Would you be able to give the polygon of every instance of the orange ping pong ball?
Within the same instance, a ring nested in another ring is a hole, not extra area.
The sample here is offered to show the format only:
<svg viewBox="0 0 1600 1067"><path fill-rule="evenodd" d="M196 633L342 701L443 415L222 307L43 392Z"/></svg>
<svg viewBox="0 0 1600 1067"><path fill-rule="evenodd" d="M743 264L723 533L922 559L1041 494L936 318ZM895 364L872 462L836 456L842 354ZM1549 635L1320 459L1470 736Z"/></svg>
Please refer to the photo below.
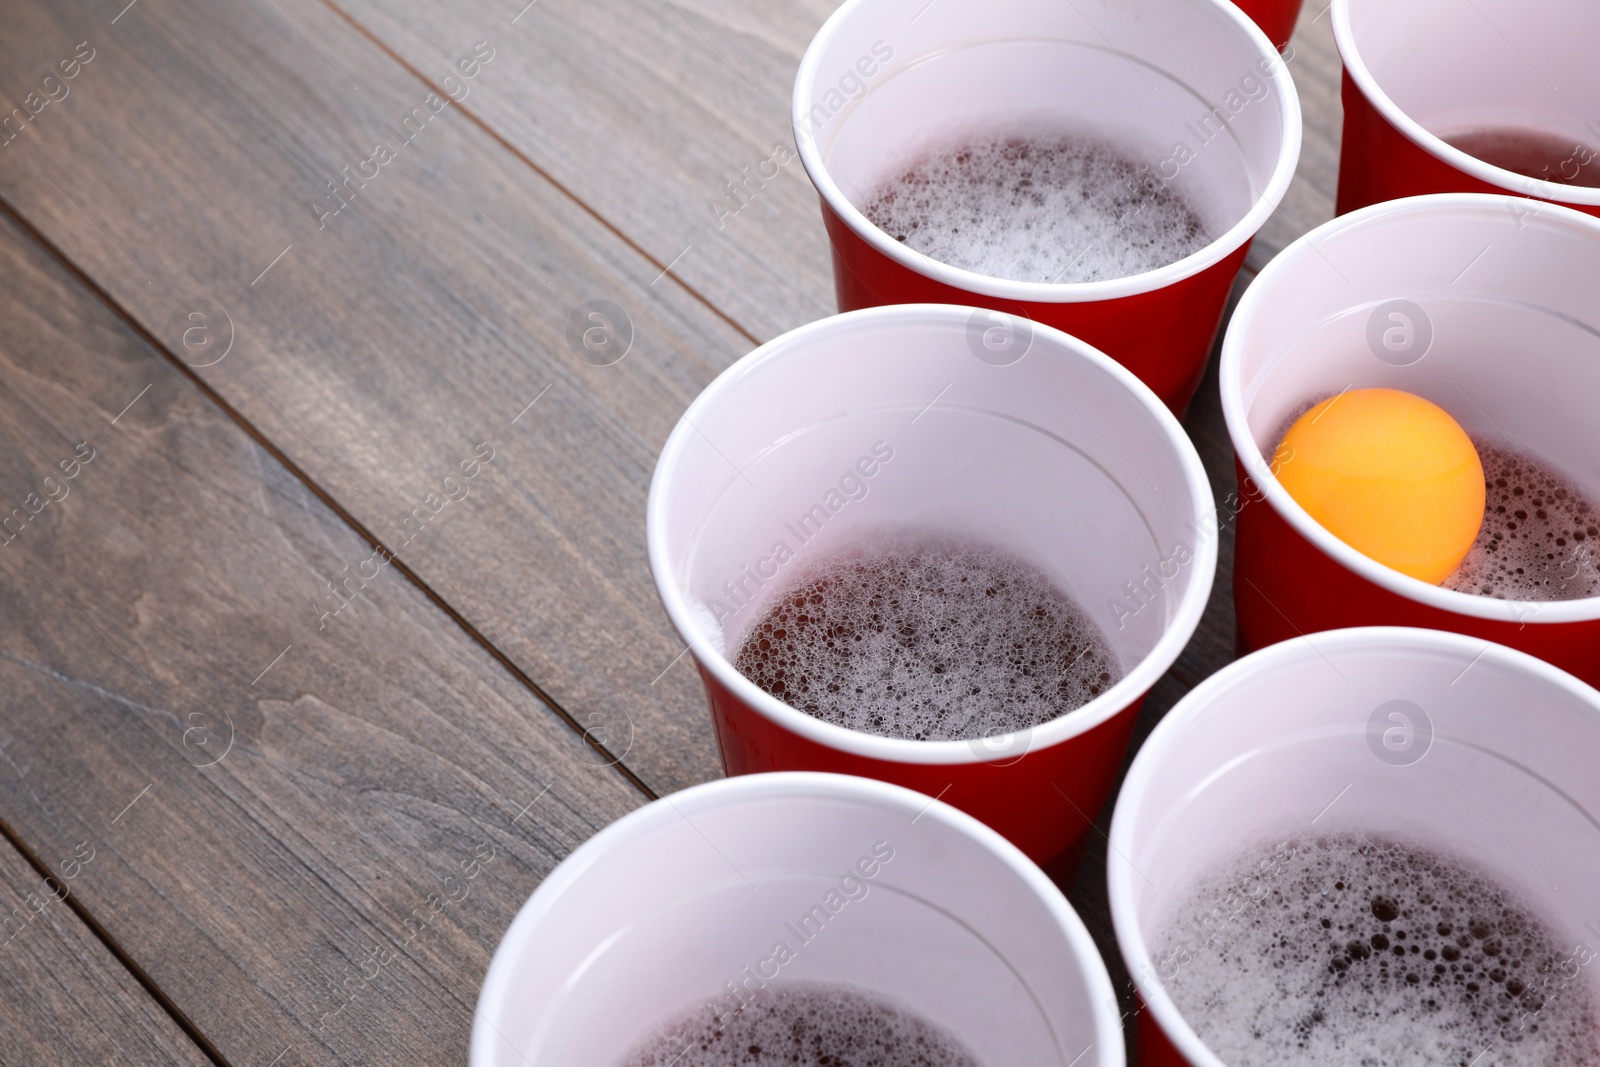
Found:
<svg viewBox="0 0 1600 1067"><path fill-rule="evenodd" d="M1439 583L1456 569L1477 537L1485 511L1485 483L1480 458L1468 435L1446 411L1421 397L1391 388L1351 390L1318 404L1293 423L1276 453L1277 478L1290 495L1323 527L1356 550L1389 567L1429 583Z"/></svg>

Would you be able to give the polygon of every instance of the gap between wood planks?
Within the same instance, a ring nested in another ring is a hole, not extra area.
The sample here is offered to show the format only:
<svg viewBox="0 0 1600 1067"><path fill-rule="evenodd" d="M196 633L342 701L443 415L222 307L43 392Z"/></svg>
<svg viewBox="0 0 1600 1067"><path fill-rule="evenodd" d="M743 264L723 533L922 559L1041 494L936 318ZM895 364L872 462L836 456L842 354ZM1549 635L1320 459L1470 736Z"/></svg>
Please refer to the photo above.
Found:
<svg viewBox="0 0 1600 1067"><path fill-rule="evenodd" d="M9 200L0 195L0 208L155 352L162 356L213 404L307 488L373 549L382 551L398 571L519 682L551 710L648 800L655 800L659 795L621 760L616 758L583 727L565 708L380 539L281 449L138 321L111 293L100 285L17 210ZM464 115L520 161L665 274L670 272L612 223L554 179L472 111L461 108ZM437 86L329 0L322 2L415 78L437 92ZM753 344L762 342L696 289L674 276L674 280L690 295ZM1243 264L1235 278L1235 286L1252 282L1259 269ZM1222 320L1216 340L1219 344L1229 322Z"/></svg>
<svg viewBox="0 0 1600 1067"><path fill-rule="evenodd" d="M0 818L0 835L20 854L52 891L63 894L62 900L73 914L106 948L194 1045L218 1067L232 1067L229 1062L214 1045L118 942L78 900L75 894L56 877L48 865L25 843L4 818Z"/></svg>
<svg viewBox="0 0 1600 1067"><path fill-rule="evenodd" d="M677 260L664 264L605 216L581 198L470 108L450 97L452 105L468 121L616 237L642 258L660 271L658 277L668 275ZM320 0L327 8L417 81L435 93L450 95L386 42L331 0ZM671 275L683 290L752 344L758 346L763 342L710 299L678 275Z"/></svg>
<svg viewBox="0 0 1600 1067"><path fill-rule="evenodd" d="M377 537L323 487L150 332L127 309L32 224L5 198L0 196L0 208L148 346L162 357L370 546L390 557L397 570L516 680L602 756L644 797L653 801L658 795L621 761L615 759L549 694ZM220 1067L230 1067L229 1061L70 891L64 900L75 915L210 1061ZM464 117L512 156L664 275L671 273L671 265L662 262L513 143L472 108L455 104ZM443 89L335 2L322 0L325 6L419 83L437 92ZM754 346L762 341L709 298L676 274L672 278L685 292ZM57 884L50 869L1 817L0 833L47 883ZM1234 284L1248 286L1258 271L1247 265L1241 269ZM1196 682L1178 676L1186 689Z"/></svg>
<svg viewBox="0 0 1600 1067"><path fill-rule="evenodd" d="M513 678L531 692L648 800L657 799L657 794L574 719L572 715L410 567L379 538L294 461L139 322L131 313L21 214L8 199L0 195L0 208L153 351L159 354L204 396L311 492L366 543L389 558L394 568L477 644L489 653Z"/></svg>
<svg viewBox="0 0 1600 1067"><path fill-rule="evenodd" d="M390 558L397 570L515 679L611 764L644 797L653 801L658 795L591 735L549 694L324 488L147 329L124 306L24 217L8 199L0 196L0 208L153 351L158 353L203 395L299 481L364 541ZM207 1058L220 1067L230 1067L229 1062L103 926L69 893L65 901L75 914ZM663 263L607 218L552 175L472 109L458 103L457 108L469 122L665 276L673 265ZM419 83L436 92L442 88L332 0L321 0L326 7ZM673 279L685 292L754 346L762 341L691 284L674 274ZM54 882L53 873L2 818L0 832L46 882ZM1243 265L1234 284L1248 285L1258 272L1255 268ZM1196 683L1180 676L1187 689Z"/></svg>
<svg viewBox="0 0 1600 1067"><path fill-rule="evenodd" d="M399 572L518 681L572 729L648 800L658 796L642 779L591 736L559 702L528 675L449 602L280 448L138 321L118 300L19 212L9 200L0 195L0 208L155 352L161 355L213 404L307 488L373 549L382 551ZM670 274L671 263L664 265L606 217L554 177L470 108L457 104L464 117L545 182L569 200L664 275ZM437 93L443 89L332 0L320 2L418 82ZM692 285L673 275L682 289L753 345L762 341ZM1243 264L1234 283L1248 285L1259 271ZM1219 340L1227 325L1226 319L1219 328ZM32 863L36 859L23 848Z"/></svg>

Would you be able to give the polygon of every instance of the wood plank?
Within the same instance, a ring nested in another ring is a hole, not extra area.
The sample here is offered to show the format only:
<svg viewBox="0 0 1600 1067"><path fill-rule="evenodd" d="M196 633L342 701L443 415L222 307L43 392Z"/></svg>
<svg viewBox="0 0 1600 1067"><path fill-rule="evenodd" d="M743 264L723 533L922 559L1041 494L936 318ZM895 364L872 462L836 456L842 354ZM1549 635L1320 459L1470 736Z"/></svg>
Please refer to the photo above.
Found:
<svg viewBox="0 0 1600 1067"><path fill-rule="evenodd" d="M505 41L499 68L486 73L463 107L628 236L758 339L770 337L835 311L826 240L816 195L794 151L789 112L794 75L806 43L838 4L823 0L753 5L741 0L673 0L669 3L637 3L620 0L542 0L524 10L526 0L414 0L401 4L337 0L333 3L426 77L447 69L453 58L437 40L466 32ZM728 182L740 183L774 154L774 145L789 146L777 178L765 182L732 218L721 217Z"/></svg>
<svg viewBox="0 0 1600 1067"><path fill-rule="evenodd" d="M496 941L530 891L572 848L643 799L624 778L369 546L197 386L3 216L0 220L0 317L0 498L9 521L0 553L0 814L30 852L60 864L85 843L95 854L71 885L82 905L231 1064L436 1064L464 1057L477 989ZM467 476L460 525L503 474L500 455ZM319 608L330 582L360 571L374 578L345 585L352 604L334 616Z"/></svg>
<svg viewBox="0 0 1600 1067"><path fill-rule="evenodd" d="M821 227L817 198L797 158L757 190L731 219L712 207L726 186L773 155L774 140L794 150L788 115L793 81L803 49L836 5L823 0L755 7L742 0L690 0L645 4L618 0L443 0L326 0L426 77L450 69L452 41L467 32L506 41L495 66L473 88L463 107L622 231L755 336L765 339L834 310L826 239ZM1296 237L1331 216L1339 132L1338 63L1324 0L1307 0L1289 62L1306 114L1300 178L1258 237L1250 259L1257 268Z"/></svg>
<svg viewBox="0 0 1600 1067"><path fill-rule="evenodd" d="M1258 271L1277 253L1310 230L1333 217L1342 126L1340 95L1341 66L1333 36L1329 0L1305 0L1295 33L1285 55L1301 101L1303 116L1302 152L1296 175L1278 211L1264 224L1247 257L1246 268Z"/></svg>
<svg viewBox="0 0 1600 1067"><path fill-rule="evenodd" d="M696 392L751 343L716 314L315 0L141 0L112 25L97 0L23 6L0 42L0 87L12 100L28 90L19 73L46 69L87 38L96 55L17 140L0 150L0 195L95 279L141 325L179 353L192 300L226 311L234 342L225 359L196 371L507 655L582 728L607 739L654 789L674 789L720 773L699 684L651 588L644 542L644 501L657 449ZM618 303L632 323L633 345L619 364L591 365L569 341L568 329L591 299ZM460 462L486 441L497 457L467 503L440 506ZM475 92L506 54L498 38L479 50L491 58L463 88ZM352 177L381 141L395 153L364 183ZM452 56L471 56L478 39L465 29L450 32ZM185 355L195 364L214 360L219 345ZM327 182L345 179L343 208Z"/></svg>
<svg viewBox="0 0 1600 1067"><path fill-rule="evenodd" d="M398 543L400 522L431 493L470 437L497 429L514 479L487 494L469 524L455 522L400 550L407 563L452 601L580 724L595 725L654 789L673 789L718 773L695 681L686 664L650 589L642 536L642 500L656 448L694 392L749 344L621 242L449 106L336 216L318 218L311 207L328 176L346 174L374 139L425 96L425 86L394 71L352 27L310 1L219 8L178 0L145 0L113 27L89 20L85 6L24 11L25 30L8 38L8 69L29 70L71 53L81 25L96 25L105 55L82 68L73 97L48 107L22 139L0 152L0 192L104 283L141 323L160 334L185 301L205 294L233 315L238 355L200 372L379 535ZM667 69L700 53L628 36L666 11L686 34L714 16L738 31L748 66L774 85L783 82L821 9L752 16L729 9L622 11L554 2L530 8L519 23L481 6L440 24L442 8L407 6L413 41L460 43L413 61L438 75L482 38L495 57L454 90L498 122L494 132L524 150L512 116L544 115L570 162L599 158L597 137L640 165L668 168L657 182L618 164L605 172L633 190L602 205L643 203L648 221L679 217L654 200L659 189L683 191L672 140L725 144L726 135L672 130L671 115L709 108L699 121L755 127L755 115L712 69ZM633 317L638 349L616 367L589 367L566 349L567 314L594 296L619 299ZM775 307L806 291L825 294L829 285L821 254L783 261L781 284L745 259L713 258L736 319L738 293ZM804 177L792 211L774 183L772 232L790 240L822 239ZM633 81L605 74L621 55L654 78L647 94L666 114L632 106ZM1328 59L1325 16L1297 52L1298 73ZM1255 262L1312 220L1290 223L1287 212L1257 243ZM599 108L600 90L614 93L628 117L649 116L650 137ZM549 48L592 68L550 81ZM1290 197L1320 212L1330 198L1304 178ZM770 329L825 311L825 301L798 304ZM557 160L539 165L576 184Z"/></svg>
<svg viewBox="0 0 1600 1067"><path fill-rule="evenodd" d="M1213 609L1208 610L1208 616L1206 616L1206 621L1202 628L1202 632L1197 638L1197 645L1191 646L1189 651L1179 665L1178 669L1174 669L1174 673L1164 680L1157 693L1153 694L1149 704L1150 709L1156 709L1165 710L1176 698L1176 694L1181 693L1182 689L1187 689L1187 686L1192 685L1192 680L1197 680L1198 677L1203 677L1203 673L1208 673L1219 662L1226 662L1226 659L1218 659L1222 656L1221 649L1225 647L1230 655L1230 641L1232 641L1232 635L1230 635L1230 622L1226 622L1218 621L1218 597L1213 597ZM138 182L134 182L134 191L124 197L114 197L115 203L129 209L133 214L133 218L139 218L139 211L132 210L141 197L147 198L165 212L165 219L162 221L170 224L176 219L181 222L181 211L173 211L173 204L182 200L181 195L168 195L164 201L162 197L149 197L150 192L152 192L152 186L158 186L164 177L170 179L173 174L182 170L178 167L178 171L168 170L168 165L162 162L162 154L159 152L147 152L147 154L138 155L138 162L141 168L152 168L152 173L148 174L139 174ZM355 472L365 483L365 479L372 476L368 473L368 468L362 464L353 464L343 457L339 458L338 466L338 470L334 470L334 461L323 456L323 453L312 446L303 445L301 438L296 438L292 429L288 432L283 432L282 427L289 420L285 418L278 426L278 431L273 435L277 438L278 432L282 432L283 438L283 443L296 453L296 458L300 458L306 460L306 466L316 470L322 474L326 474L325 482L345 497L347 493L354 497L354 493L351 493L344 477L354 466ZM274 311L281 315L285 307L293 307L293 302L289 301L285 301L272 309L260 310L258 317L251 322L251 332L240 331L240 338L250 338L254 341L261 341L264 337L264 349L269 357L275 357L286 349L293 351L298 345L303 347L306 342L304 339L294 337L293 331L279 330L275 330L274 325L270 320ZM217 240L216 236L209 239L214 240L223 251L220 255L217 250L206 250L205 256L198 256L197 261L198 266L193 266L188 269L184 269L184 264L176 264L176 272L183 277L192 280L205 277L206 269L212 269L219 262L225 262L229 261L229 255L242 261L243 255L238 253L243 244L238 238L243 237L243 230L235 234L227 234L227 230L224 230L224 235L228 240ZM515 217L518 206L522 206L526 199L528 198L512 172L515 169L508 166L501 171L496 171L496 175L504 182L501 187L497 187L493 191L502 196L502 202L510 206L509 216ZM477 599L482 596L486 589L493 595L499 577L496 573L496 580L485 582L481 585L471 585L472 592L477 593L477 597L466 597L466 595L462 595L461 600L462 605L473 605L471 606L466 606L466 610L474 619L474 621L491 621L489 622L480 622L487 630L492 620L494 622L493 609L486 610L477 605L482 605L483 601ZM123 262L118 267L118 256L123 253L116 253L108 248L102 248L96 253L84 254L82 248L78 248L75 252L80 258L93 259L98 258L98 262L94 262L91 266L94 271L94 275L99 278L107 278L112 270L123 270L124 273L132 265L127 262ZM1226 446L1226 435L1219 436L1219 419L1210 418L1210 415L1205 418L1196 419L1194 418L1190 419L1190 433L1197 435L1197 442L1202 443L1202 451L1206 454L1206 446L1202 439L1203 435L1211 433L1216 440L1221 440L1222 445ZM690 320L691 326L686 330L676 322L669 322L669 326L677 326L678 330L677 338L683 338L683 336L693 336L694 330L706 330L694 316L694 309L690 306L690 312L683 312L682 307L679 309L672 309L672 312L657 312L670 320L673 312L677 312L677 317L681 320ZM117 291L118 299L128 299L134 312L141 322L154 322L154 318L150 315L149 307L141 307L131 298L130 293L136 296L137 290L131 290L131 286L136 285L136 282L129 282L125 279L122 290ZM537 250L543 246L541 242L547 242L549 236L541 226L532 226L525 230L525 234L531 238L531 242L526 245L520 240L515 240L518 246L522 246L526 250ZM668 707L677 707L678 713L684 717L690 717L691 713L697 716L699 712L698 705L698 701L692 701L688 702L678 701L676 705L671 701L667 701ZM138 106L129 106L123 101L123 114L130 112L134 114L150 114L145 104L149 104L149 99L134 93L134 101ZM1229 482L1232 477L1232 471L1229 466L1219 466L1218 462L1213 462L1213 458L1208 453L1208 465L1213 471L1213 477L1218 479L1225 476L1220 473L1226 471L1226 477ZM531 657L531 642L524 636L529 630L521 629L511 629L517 639L530 646L530 649L517 658L524 662L533 662L533 657ZM495 266L500 268L496 274L504 274L507 268L512 269L518 269L517 262L509 253L502 253L502 259ZM228 386L230 382L222 381L218 385L219 389L225 395L229 395L230 402L238 402L238 395L243 395L243 403L239 406L246 406L246 403L250 402L250 395L246 394L240 390L240 394L236 395L229 394ZM193 238L205 234L205 227L191 227L177 226L173 229L186 237ZM622 253L618 249L619 242L614 242L599 259L604 259L609 256L626 261L626 254ZM214 180L214 174L202 174L202 178L195 179L195 185L201 189L210 189L210 185ZM78 237L82 237L85 242L93 242L94 239L84 231L92 228L84 225L85 219L80 219L77 225ZM387 226L395 226L395 219L403 218L403 210L396 213L388 214L379 220L379 224L387 224ZM144 227L140 232L147 232L147 234L160 234L161 230L154 226L150 226L149 222L139 219L137 228ZM102 123L108 117L114 118L118 113L117 107L112 106L112 104L106 104L101 113ZM354 262L360 262L360 253L353 253L341 259L342 265L347 267ZM4 157L0 154L0 179L6 178L8 162L8 158ZM629 280L635 290L639 288L653 288L653 286L640 286L643 275L635 275ZM427 197L421 199L408 197L400 199L405 206L415 206ZM558 347L550 341L550 334L558 332L546 327L544 345L551 347ZM288 8L294 15L296 22L303 22L304 11L298 10L298 8ZM1154 724L1154 718L1147 711L1146 720L1141 725L1141 731ZM503 298L498 290L491 290L494 294L494 304L496 304L496 310L502 309L499 305ZM329 303L325 301L315 301L315 298L311 305L317 307L320 312L324 312ZM346 67L347 71L352 64L345 62L347 57L345 51L337 51L341 60L341 67ZM66 232L67 227L61 227L61 219L46 219L46 222L54 222L56 225L56 232ZM648 454L653 454L654 446L659 444L659 437L664 437L664 430L661 430L661 434L656 437L648 448ZM405 332L405 330L396 330L391 333L381 334L386 338L391 340ZM486 81L475 83L474 88L475 93L482 93L483 87L491 84ZM567 208L557 208L547 211L547 214L554 214L559 217L563 210L571 211L571 207L569 204ZM296 291L296 297L303 299L310 287L310 285L305 288L299 288ZM1219 590L1227 590L1227 585L1226 576L1219 576ZM1079 886L1093 885L1093 879L1088 875L1084 875L1089 881L1085 881L1082 877L1078 883ZM508 597L503 600L497 600L493 602L497 605L505 605L515 600L515 597ZM646 592L642 600L648 600L648 608L654 609L653 597ZM326 76L331 80L335 80L340 76L333 73L330 63ZM413 269L417 266L412 262L403 262L402 269ZM216 122L212 122L210 128L226 128L226 123ZM293 423L305 430L304 419L296 418ZM511 332L501 330L501 336L496 336L496 341L504 342L504 337ZM598 269L591 273L597 278L604 277L603 270ZM448 374L441 374L436 370L431 372L437 378L448 378ZM501 216L501 221L508 230L510 226L515 226L515 222L507 223L503 216ZM448 585L440 585L440 589L446 589L447 593L460 592L462 590L452 590L448 589ZM73 156L69 154L59 155L58 160L69 160ZM99 187L98 192L107 192L107 187L113 182L106 182L106 186ZM386 267L394 267L394 259L386 259ZM451 394L450 401L455 402L459 399L459 394ZM58 205L58 211L64 216L66 216L67 210ZM220 371L214 371L211 374L211 381L217 381L216 376ZM317 467L317 459L319 458L326 462L322 467ZM218 221L215 214L222 214L217 212L207 220L211 222ZM826 291L826 275L821 275L822 281L822 285ZM326 387L326 378L318 378L318 384L322 384ZM1326 194L1331 204L1331 183ZM733 350L738 350L739 345L739 341L733 341ZM388 483L382 482L381 478L373 478L386 488ZM552 200L546 200L546 203L560 203L557 197ZM482 198L478 197L474 194L474 200L482 205ZM670 285L670 280L666 280L658 284L662 286ZM126 83L126 85L122 85L123 91L130 87L134 83ZM195 163L194 158L186 158L185 163ZM1230 561L1230 552L1224 552L1224 558ZM1093 909L1086 909L1091 911L1091 926L1094 926L1093 915ZM383 1019L379 1019L378 1025L385 1025L388 1023ZM1261 251L1258 245L1258 250L1253 256L1253 262ZM163 285L170 285L168 278L163 278ZM104 218L99 214L95 214L99 221L104 222ZM469 133L463 139L469 142L472 137ZM1266 234L1262 240L1261 245L1266 245L1267 241ZM145 4L154 6L151 0L144 0ZM84 83L77 88L85 88L91 83ZM690 389L685 391L685 397L694 391ZM426 566L424 566L424 573L437 573L437 571L426 571ZM1169 694L1165 693L1166 689L1174 689L1173 693ZM711 330L706 333L715 333L715 322ZM814 226L814 216L807 220ZM256 264L261 264L263 257L256 259ZM256 408L261 411L261 403L256 402ZM394 405L397 412L404 405ZM293 1062L293 1057L286 1057L286 1062ZM553 389L551 395L546 400L556 397ZM1199 406L1197 406L1197 415L1203 413ZM343 440L345 439L336 435L333 440ZM1307 133L1307 144L1310 144L1310 133ZM1296 76L1301 77L1298 67L1296 67ZM361 377L353 374L349 378L356 379ZM595 439L604 436L601 434L594 434ZM73 219L66 218L67 225L71 223ZM606 414L606 408L596 408ZM402 553L403 559L412 553ZM1080 908L1085 902L1080 896ZM226 241L234 240L234 245L230 245ZM51 227L46 225L46 232L50 232ZM624 402L633 399L629 397L624 397ZM279 266L283 266L283 264L275 264L274 271ZM173 269L170 263L165 265L169 269ZM571 434L571 430L562 430L567 434ZM1304 80L1302 80L1302 94L1304 91ZM648 585L643 585L642 589L648 590ZM544 223L547 219L541 218L539 222ZM296 355L304 355L304 352L296 352ZM570 374L574 368L566 368ZM579 367L578 374L585 373ZM327 371L331 374L335 374L339 371ZM602 400L610 400L610 397L602 397ZM326 445L326 441L319 437L318 440L323 440L323 445ZM416 322L413 317L407 322ZM617 509L619 514L626 509ZM432 278L424 278L424 283L428 280L432 280ZM563 222L570 222L570 219L563 219ZM370 245L369 247L361 251L370 251ZM370 459L370 456L363 456L363 459ZM66 114L66 109L62 109L62 114ZM266 322L266 330L261 329ZM193 173L201 168L195 168L195 171L189 171ZM496 504L502 504L502 501L496 501ZM107 407L106 414L111 413ZM1334 130L1336 130L1336 122L1334 122ZM389 234L390 238L394 237L394 234ZM326 370L326 368L318 368L318 370ZM814 205L811 205L811 210L814 210ZM403 256L397 256L397 258L403 259ZM477 275L474 275L474 280L477 280ZM318 38L322 38L322 35L318 34ZM385 251L392 251L391 247ZM610 425L604 429L611 429ZM370 429L370 427L363 427L363 429ZM366 81L363 77L363 86ZM386 179L389 174L386 170ZM469 210L468 217L472 216ZM302 367L295 370L304 370ZM507 616L498 616L502 619ZM334 382L337 387L339 382ZM589 522L594 522L591 517ZM181 720L177 725L182 725ZM1327 19L1323 19L1324 25ZM1304 26L1302 26L1302 32L1304 32ZM408 192L414 192L414 190L408 190ZM311 318L315 321L315 315ZM566 384L565 378L562 384ZM456 598L453 594L450 598ZM549 648L555 648L554 644ZM478 221L475 218L471 221ZM266 277L273 277L270 274ZM343 619L336 619L337 622ZM123 218L128 218L128 216L123 216ZM157 313L155 318L159 318ZM510 641L506 641L508 646ZM557 692L561 689L557 687ZM580 708L583 704L578 704ZM493 63L490 68L493 69ZM45 119L48 120L48 114ZM437 170L437 164L434 169ZM143 266L149 266L147 263ZM468 549L470 553L470 544ZM516 234L515 230L511 230ZM603 236L599 240L603 240ZM1290 238L1294 238L1292 234ZM270 253L270 249L266 253ZM409 399L412 397L404 397ZM298 412L295 416L299 416ZM526 656L524 660L522 656Z"/></svg>
<svg viewBox="0 0 1600 1067"><path fill-rule="evenodd" d="M53 880L48 882L10 842L0 838L0 1004L0 1055L9 1063L183 1064L204 1067L212 1062L72 909L70 895L75 881L97 858L92 847L67 853L48 866Z"/></svg>

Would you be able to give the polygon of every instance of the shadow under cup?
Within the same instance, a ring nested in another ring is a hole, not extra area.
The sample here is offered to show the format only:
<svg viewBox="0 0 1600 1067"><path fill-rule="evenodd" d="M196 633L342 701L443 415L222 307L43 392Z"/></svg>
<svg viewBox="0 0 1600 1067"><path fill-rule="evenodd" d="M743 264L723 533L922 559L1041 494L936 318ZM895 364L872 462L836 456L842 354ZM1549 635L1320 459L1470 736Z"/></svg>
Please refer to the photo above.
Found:
<svg viewBox="0 0 1600 1067"><path fill-rule="evenodd" d="M967 816L905 789L837 775L785 774L716 781L664 798L626 816L581 846L546 879L518 914L494 956L475 1012L471 1067L606 1067L689 1010L707 1004L702 1025L731 1024L772 983L852 983L860 992L909 1010L959 1039L982 1063L1124 1067L1124 1044L1106 969L1082 923L1059 892L1017 850Z"/></svg>
<svg viewBox="0 0 1600 1067"><path fill-rule="evenodd" d="M1421 626L1467 633L1533 653L1593 684L1600 683L1600 597L1559 601L1516 601L1458 592L1411 578L1372 560L1330 534L1290 497L1267 465L1286 422L1310 404L1351 388L1389 387L1422 396L1447 410L1475 439L1534 457L1600 500L1600 437L1595 428L1595 398L1600 395L1600 222L1571 210L1520 198L1475 194L1445 194L1387 202L1332 220L1291 245L1264 270L1239 303L1223 344L1220 371L1222 402L1246 501L1238 514L1234 591L1241 643L1248 650L1320 630L1369 625ZM1572 543L1560 551L1592 551Z"/></svg>
<svg viewBox="0 0 1600 1067"><path fill-rule="evenodd" d="M1197 881L1255 849L1329 833L1377 834L1463 859L1505 888L1548 925L1563 956L1577 946L1600 947L1600 776L1594 771L1594 753L1600 750L1600 692L1530 656L1463 635L1399 628L1339 630L1272 646L1226 667L1183 697L1142 746L1119 796L1111 833L1108 879L1117 940L1145 1006L1138 1021L1139 1062L1147 1067L1222 1067L1175 1005L1167 987L1181 971L1183 956L1165 939ZM1185 933L1181 947L1192 952L1221 952L1207 937L1226 933L1226 919L1212 930ZM1596 996L1595 974L1562 987L1571 995ZM1259 882L1271 892L1272 868L1264 866Z"/></svg>
<svg viewBox="0 0 1600 1067"><path fill-rule="evenodd" d="M924 0L854 0L843 5L819 31L801 62L794 91L794 125L801 158L819 193L833 251L838 307L850 310L890 303L944 302L997 308L1066 330L1124 363L1180 415L1198 386L1232 283L1252 238L1286 191L1300 151L1300 109L1290 73L1268 40L1236 7L1213 0L1158 0L1136 5L1094 5L1092 20L1079 5L1006 0L982 4L929 4ZM1184 197L1202 218L1213 240L1188 256L1141 274L1093 282L1019 282L983 275L938 262L881 231L858 209L877 188L925 151L965 136L991 137L1036 131L1085 135L1115 145L1149 180Z"/></svg>
<svg viewBox="0 0 1600 1067"><path fill-rule="evenodd" d="M1088 346L1055 330L976 309L937 305L903 305L846 314L802 327L763 346L722 374L691 406L663 449L651 490L648 530L652 568L664 605L700 667L728 774L797 769L838 771L891 781L943 799L995 828L1040 863L1077 841L1107 799L1142 695L1173 661L1198 624L1216 568L1215 513L1203 467L1177 421L1131 374ZM852 731L798 711L754 685L731 666L750 626L819 556L886 531L922 532L987 543L1035 566L1082 607L1105 635L1123 672L1120 680L1086 705L1032 729L966 740L913 742ZM985 344L1015 326L1008 350Z"/></svg>

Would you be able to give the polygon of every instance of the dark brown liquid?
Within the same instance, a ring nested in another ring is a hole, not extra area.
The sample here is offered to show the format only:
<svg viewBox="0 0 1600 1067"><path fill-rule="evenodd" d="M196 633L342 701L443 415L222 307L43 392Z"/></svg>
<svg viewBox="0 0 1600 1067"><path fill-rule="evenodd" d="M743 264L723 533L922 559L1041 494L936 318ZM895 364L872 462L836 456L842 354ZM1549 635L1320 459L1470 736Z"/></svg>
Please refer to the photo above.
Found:
<svg viewBox="0 0 1600 1067"><path fill-rule="evenodd" d="M1239 857L1220 874L1199 881L1161 939L1156 969L1178 1008L1211 1050L1232 1067L1488 1067L1593 1067L1600 1059L1593 953L1560 936L1513 891L1448 855L1391 839L1358 834L1322 834L1293 839Z"/></svg>
<svg viewBox="0 0 1600 1067"><path fill-rule="evenodd" d="M1600 187L1600 155L1594 147L1545 133L1513 128L1488 128L1444 138L1452 146L1484 162L1518 174L1560 184L1588 187Z"/></svg>
<svg viewBox="0 0 1600 1067"><path fill-rule="evenodd" d="M842 551L814 562L752 625L735 660L735 667L757 685L789 705L828 722L868 733L919 740L975 739L1020 730L1061 716L1104 692L1121 676L1113 651L1088 615L1031 565L988 546L944 540L900 537Z"/></svg>
<svg viewBox="0 0 1600 1067"><path fill-rule="evenodd" d="M848 984L788 983L768 986L740 1001L726 996L693 1009L642 1042L619 1063L618 1067L864 1067L979 1067L978 1062L954 1036L932 1022Z"/></svg>

